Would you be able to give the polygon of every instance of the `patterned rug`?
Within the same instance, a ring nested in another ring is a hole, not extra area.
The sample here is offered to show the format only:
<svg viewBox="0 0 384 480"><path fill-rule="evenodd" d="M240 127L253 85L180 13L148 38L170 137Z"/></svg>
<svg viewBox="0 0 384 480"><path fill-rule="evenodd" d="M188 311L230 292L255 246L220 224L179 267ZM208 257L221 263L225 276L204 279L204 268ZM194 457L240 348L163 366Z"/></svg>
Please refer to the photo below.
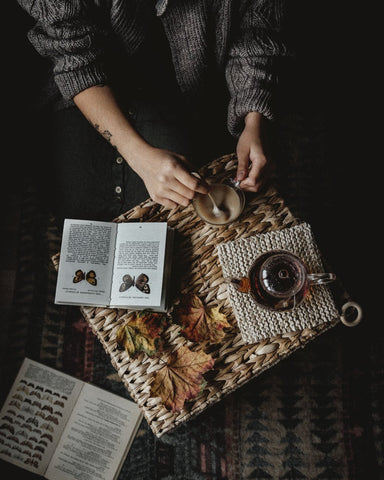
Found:
<svg viewBox="0 0 384 480"><path fill-rule="evenodd" d="M246 480L277 479L375 480L383 479L384 371L384 335L379 333L371 338L367 318L358 328L350 329L341 325L336 327L232 394L191 421L158 440L143 420L118 480ZM22 360L26 356L123 396L128 395L99 343L95 338L76 307L58 306L53 303L56 274L49 257L60 249L60 239L50 214L43 208L38 187L30 182L25 190L18 232L18 265L12 311L2 322L1 381L1 398L3 402ZM292 188L285 187L284 194L294 211L300 211L303 218L312 220L315 198L313 189L323 192L331 187L320 164L314 166L313 159L322 141L323 127L319 119L299 124L290 119L285 129L288 133L282 146L290 160L291 167L281 167ZM1 462L1 473L17 474L19 479L32 479L36 476ZM308 138L305 128L311 128L313 141L297 140ZM295 138L288 130L295 128Z"/></svg>

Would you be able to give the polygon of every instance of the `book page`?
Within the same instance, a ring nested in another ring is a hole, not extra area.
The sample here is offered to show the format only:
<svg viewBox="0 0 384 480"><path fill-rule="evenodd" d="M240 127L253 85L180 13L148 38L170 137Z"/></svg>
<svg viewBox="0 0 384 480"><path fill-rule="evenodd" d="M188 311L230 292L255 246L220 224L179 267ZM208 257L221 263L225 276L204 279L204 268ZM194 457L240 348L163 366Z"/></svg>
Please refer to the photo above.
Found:
<svg viewBox="0 0 384 480"><path fill-rule="evenodd" d="M81 393L74 411L67 425L54 455L46 473L46 478L53 480L73 480L81 478L83 480L111 480L116 476L133 440L142 418L142 414L138 406L133 402L89 384L86 384Z"/></svg>
<svg viewBox="0 0 384 480"><path fill-rule="evenodd" d="M43 475L52 456L70 414L83 386L83 382L44 365L26 358L22 365L1 411L0 418L0 458L38 474Z"/></svg>
<svg viewBox="0 0 384 480"><path fill-rule="evenodd" d="M117 224L112 222L87 221L66 219L64 223L56 292L55 303L65 303L79 305L96 305L105 306L109 305L115 242Z"/></svg>
<svg viewBox="0 0 384 480"><path fill-rule="evenodd" d="M111 295L111 306L140 306L144 308L161 307L165 252L167 233L167 222L150 222L148 223L120 223L116 237L116 250Z"/></svg>

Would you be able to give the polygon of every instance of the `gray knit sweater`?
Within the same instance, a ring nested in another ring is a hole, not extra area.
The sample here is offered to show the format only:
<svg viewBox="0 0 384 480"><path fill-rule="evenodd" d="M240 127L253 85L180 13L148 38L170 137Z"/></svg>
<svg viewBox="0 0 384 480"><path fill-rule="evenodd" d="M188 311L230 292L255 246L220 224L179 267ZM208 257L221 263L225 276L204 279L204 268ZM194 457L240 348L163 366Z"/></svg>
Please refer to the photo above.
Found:
<svg viewBox="0 0 384 480"><path fill-rule="evenodd" d="M182 92L190 93L198 89L205 80L211 61L225 78L230 96L228 111L228 130L237 137L243 128L243 118L250 111L259 111L268 118L273 118L272 95L277 82L274 62L277 56L285 55L286 51L279 38L282 14L282 0L157 0L156 13L160 18L170 45L177 80ZM145 37L148 8L154 8L150 0L18 0L21 6L36 20L36 25L28 32L29 39L39 53L52 59L54 79L64 99L70 100L79 92L89 87L109 81L109 75L103 61L103 45L112 37L123 46L128 57L136 51Z"/></svg>

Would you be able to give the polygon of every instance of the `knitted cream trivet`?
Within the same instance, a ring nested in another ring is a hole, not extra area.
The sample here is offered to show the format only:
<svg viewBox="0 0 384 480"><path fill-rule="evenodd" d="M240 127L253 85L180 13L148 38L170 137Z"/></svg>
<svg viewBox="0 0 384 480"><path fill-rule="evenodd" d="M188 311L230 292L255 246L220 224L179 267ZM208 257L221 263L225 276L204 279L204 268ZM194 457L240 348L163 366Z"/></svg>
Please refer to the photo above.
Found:
<svg viewBox="0 0 384 480"><path fill-rule="evenodd" d="M259 305L253 298L250 293L239 293L233 285L228 283L228 296L244 342L253 343L282 334L315 327L325 322L330 322L339 316L330 290L327 285L320 285L312 286L303 302L291 310L277 312L269 310ZM223 243L217 246L218 255L221 265L224 277L244 277L248 275L249 268L260 254L279 249L289 251L302 259L311 273L324 272L320 253L313 236L310 225L306 223L301 224L276 231L272 231Z"/></svg>

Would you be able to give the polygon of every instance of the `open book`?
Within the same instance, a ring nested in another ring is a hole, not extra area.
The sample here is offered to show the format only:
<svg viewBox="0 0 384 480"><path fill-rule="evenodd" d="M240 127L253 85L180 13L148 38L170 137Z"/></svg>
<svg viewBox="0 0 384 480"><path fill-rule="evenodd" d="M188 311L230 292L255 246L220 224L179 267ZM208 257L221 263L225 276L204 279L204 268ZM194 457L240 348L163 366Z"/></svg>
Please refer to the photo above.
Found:
<svg viewBox="0 0 384 480"><path fill-rule="evenodd" d="M142 414L136 403L34 361L26 358L23 363L0 413L0 458L51 480L74 480L80 478L96 478L100 480L111 480L117 477L131 445L142 419Z"/></svg>
<svg viewBox="0 0 384 480"><path fill-rule="evenodd" d="M55 303L62 304L114 307L138 310L149 309L157 311L167 311L167 294L171 271L171 257L173 246L173 229L169 228L166 222L142 222L122 223L65 219L64 224L55 299Z"/></svg>

